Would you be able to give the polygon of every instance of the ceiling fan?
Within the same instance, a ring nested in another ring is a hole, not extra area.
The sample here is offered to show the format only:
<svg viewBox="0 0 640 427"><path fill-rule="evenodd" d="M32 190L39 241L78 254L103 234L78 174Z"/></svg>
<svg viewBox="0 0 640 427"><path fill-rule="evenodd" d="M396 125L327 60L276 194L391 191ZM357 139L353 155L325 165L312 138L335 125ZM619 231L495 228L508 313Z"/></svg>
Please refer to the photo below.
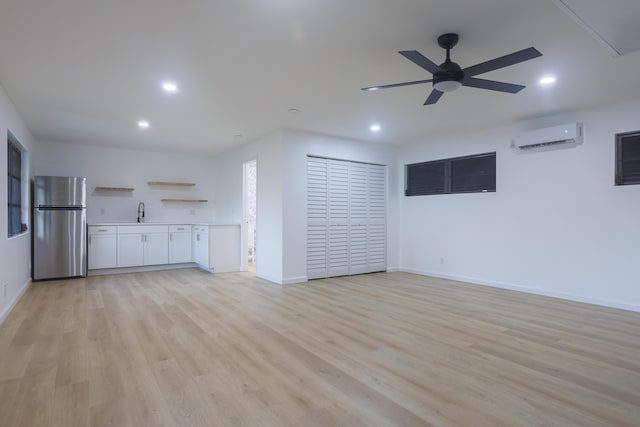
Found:
<svg viewBox="0 0 640 427"><path fill-rule="evenodd" d="M462 86L466 86L516 94L526 86L476 78L474 76L536 58L543 55L533 47L528 48L463 69L456 63L450 60L450 50L458 43L459 35L451 32L437 37L438 45L446 50L446 59L444 63L437 65L417 51L413 50L398 52L403 56L434 75L432 79L361 88L365 91L373 91L396 87L421 84L432 82L434 88L423 105L435 104L445 92L451 92Z"/></svg>

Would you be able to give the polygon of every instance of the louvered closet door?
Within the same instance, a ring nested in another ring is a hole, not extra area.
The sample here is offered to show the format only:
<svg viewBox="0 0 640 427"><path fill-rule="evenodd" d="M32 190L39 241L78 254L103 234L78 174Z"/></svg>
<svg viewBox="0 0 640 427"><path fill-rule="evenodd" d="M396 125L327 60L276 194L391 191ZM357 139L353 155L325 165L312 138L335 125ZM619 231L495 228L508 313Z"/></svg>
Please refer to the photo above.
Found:
<svg viewBox="0 0 640 427"><path fill-rule="evenodd" d="M368 171L368 238L367 253L368 271L370 272L386 270L386 170L386 166L376 165L368 165Z"/></svg>
<svg viewBox="0 0 640 427"><path fill-rule="evenodd" d="M309 279L381 271L386 270L386 168L383 166L309 157L307 163L307 275Z"/></svg>
<svg viewBox="0 0 640 427"><path fill-rule="evenodd" d="M349 187L349 205L350 209L349 222L349 240L350 244L349 259L349 274L361 274L369 271L368 264L368 173L368 165L359 163L350 163Z"/></svg>
<svg viewBox="0 0 640 427"><path fill-rule="evenodd" d="M328 275L329 277L349 274L349 167L349 162L333 160L327 160L328 172L328 261Z"/></svg>
<svg viewBox="0 0 640 427"><path fill-rule="evenodd" d="M327 237L328 229L327 223L328 215L328 179L327 160L309 157L307 161L307 275L309 279L328 277L327 248L328 241Z"/></svg>

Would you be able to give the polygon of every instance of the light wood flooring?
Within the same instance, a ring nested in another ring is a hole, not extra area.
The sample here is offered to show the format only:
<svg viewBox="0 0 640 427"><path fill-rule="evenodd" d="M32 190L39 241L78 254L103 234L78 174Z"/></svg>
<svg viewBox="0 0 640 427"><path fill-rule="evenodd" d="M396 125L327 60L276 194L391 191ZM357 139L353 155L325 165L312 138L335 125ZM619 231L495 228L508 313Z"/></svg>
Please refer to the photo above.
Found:
<svg viewBox="0 0 640 427"><path fill-rule="evenodd" d="M313 281L305 284L278 286L244 273L211 275L194 269L106 276L33 284L0 329L0 426L389 426L640 426L640 314L402 273L383 273Z"/></svg>

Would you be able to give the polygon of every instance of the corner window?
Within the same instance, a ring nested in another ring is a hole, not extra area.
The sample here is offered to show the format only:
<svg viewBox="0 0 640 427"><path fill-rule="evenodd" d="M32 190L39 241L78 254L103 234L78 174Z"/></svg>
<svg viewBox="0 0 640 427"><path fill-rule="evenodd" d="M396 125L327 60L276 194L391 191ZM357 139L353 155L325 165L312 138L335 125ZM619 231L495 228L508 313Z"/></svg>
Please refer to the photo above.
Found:
<svg viewBox="0 0 640 427"><path fill-rule="evenodd" d="M16 236L27 231L28 204L26 200L27 198L27 188L28 180L26 176L26 166L25 168L26 153L23 148L9 132L7 140L7 167L8 223L8 237Z"/></svg>
<svg viewBox="0 0 640 427"><path fill-rule="evenodd" d="M496 192L496 152L481 154L406 165L405 174L405 196L466 193L481 192Z"/></svg>
<svg viewBox="0 0 640 427"><path fill-rule="evenodd" d="M615 185L627 185L640 184L640 131L616 134L616 166Z"/></svg>

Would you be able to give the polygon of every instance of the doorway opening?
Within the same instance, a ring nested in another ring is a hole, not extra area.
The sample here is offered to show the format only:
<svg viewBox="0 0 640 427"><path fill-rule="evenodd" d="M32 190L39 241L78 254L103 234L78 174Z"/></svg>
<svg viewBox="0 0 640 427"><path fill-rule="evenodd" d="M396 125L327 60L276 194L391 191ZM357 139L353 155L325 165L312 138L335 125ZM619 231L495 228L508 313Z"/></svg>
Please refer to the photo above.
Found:
<svg viewBox="0 0 640 427"><path fill-rule="evenodd" d="M257 262L256 240L257 234L257 160L250 160L243 164L243 237L242 235L243 242L242 246L243 270L255 273Z"/></svg>

